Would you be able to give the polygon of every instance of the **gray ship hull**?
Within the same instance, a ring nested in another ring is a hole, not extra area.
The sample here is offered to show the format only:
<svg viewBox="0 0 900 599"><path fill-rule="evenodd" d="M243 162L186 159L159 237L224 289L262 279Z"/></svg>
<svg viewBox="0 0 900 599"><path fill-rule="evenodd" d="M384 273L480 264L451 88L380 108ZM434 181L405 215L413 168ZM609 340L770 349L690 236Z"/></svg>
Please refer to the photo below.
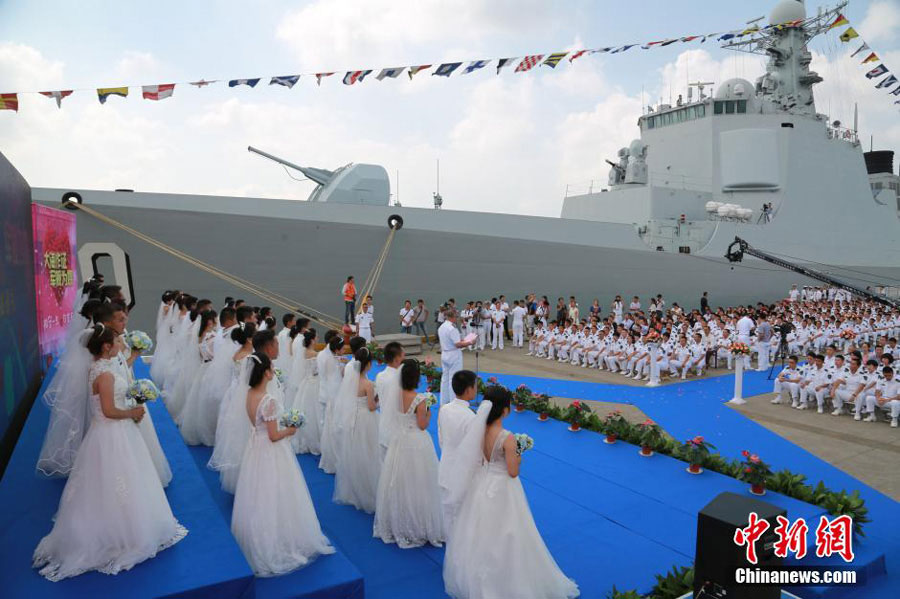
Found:
<svg viewBox="0 0 900 599"><path fill-rule="evenodd" d="M398 311L404 299L424 299L430 310L452 296L458 303L505 294L510 301L531 292L551 297L575 295L585 309L596 296L606 309L616 294L637 295L645 302L657 292L687 308L697 307L701 291L709 291L712 306L784 299L791 284L817 284L790 272L750 258L739 264L730 264L723 258L651 251L643 245L631 226L561 219L404 208L321 204L281 200L81 191L85 203L102 213L175 248L237 276L339 318L344 311L339 289L348 275L355 275L360 286L372 267L388 235L387 217L399 213L406 223L397 233L375 294L375 333L398 330ZM135 304L130 326L151 331L161 291L171 288L187 290L220 306L225 296L243 297L252 304L268 305L272 302L245 292L83 212L77 216L77 243L116 243L129 257ZM57 206L64 190L33 189L33 200ZM900 269L879 269L889 276L900 277ZM109 278L110 272L101 262L97 266Z"/></svg>

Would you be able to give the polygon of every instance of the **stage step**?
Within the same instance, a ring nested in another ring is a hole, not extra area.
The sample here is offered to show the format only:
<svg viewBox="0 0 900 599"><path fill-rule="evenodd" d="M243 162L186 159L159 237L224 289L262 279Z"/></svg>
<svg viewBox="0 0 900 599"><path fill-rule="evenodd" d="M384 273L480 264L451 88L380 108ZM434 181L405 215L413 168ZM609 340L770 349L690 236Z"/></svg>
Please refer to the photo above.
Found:
<svg viewBox="0 0 900 599"><path fill-rule="evenodd" d="M311 564L297 571L281 576L269 578L257 578L255 585L257 599L272 599L285 597L317 599L362 599L364 595L364 585L363 576L351 561L336 546L336 553L318 558ZM233 503L233 496L221 489L218 473L205 467L212 453L212 448L201 446L187 447L199 471L198 478L202 478L224 519L230 523Z"/></svg>
<svg viewBox="0 0 900 599"><path fill-rule="evenodd" d="M3 597L69 598L74 597L208 597L244 599L253 596L253 576L225 521L217 511L209 493L197 474L195 466L162 402L150 404L150 412L174 475L166 493L173 512L190 533L181 542L127 571L114 576L91 572L55 583L44 579L31 566L31 554L38 541L51 530L52 522L65 483L65 479L49 479L35 475L35 466L51 410L38 398L31 411L0 485L0 563L0 575L3 581ZM52 376L52 370L45 380L45 386Z"/></svg>
<svg viewBox="0 0 900 599"><path fill-rule="evenodd" d="M377 335L374 339L382 349L388 342L397 342L403 347L404 351L407 356L414 356L422 354L423 350L423 338L420 336L401 333Z"/></svg>

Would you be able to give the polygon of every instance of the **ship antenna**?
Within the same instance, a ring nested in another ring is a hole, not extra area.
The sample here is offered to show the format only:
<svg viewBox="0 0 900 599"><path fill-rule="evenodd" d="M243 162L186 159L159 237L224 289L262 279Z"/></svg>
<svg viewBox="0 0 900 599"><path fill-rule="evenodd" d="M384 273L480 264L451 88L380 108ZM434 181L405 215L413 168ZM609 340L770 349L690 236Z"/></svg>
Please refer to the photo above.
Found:
<svg viewBox="0 0 900 599"><path fill-rule="evenodd" d="M440 174L439 157L436 161L436 191L433 195L434 209L441 209L443 201L439 191L439 184Z"/></svg>

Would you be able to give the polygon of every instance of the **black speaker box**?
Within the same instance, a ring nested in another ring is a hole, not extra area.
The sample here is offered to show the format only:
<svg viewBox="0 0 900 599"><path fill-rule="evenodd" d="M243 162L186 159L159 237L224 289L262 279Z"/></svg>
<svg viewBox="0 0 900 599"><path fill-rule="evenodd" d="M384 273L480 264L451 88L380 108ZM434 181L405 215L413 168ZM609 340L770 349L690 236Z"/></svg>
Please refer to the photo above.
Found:
<svg viewBox="0 0 900 599"><path fill-rule="evenodd" d="M783 560L774 555L774 542L778 539L774 531L777 524L776 516L786 516L786 510L758 499L728 492L720 494L698 513L695 560L694 597L700 599L781 599L780 586L740 585L735 582L735 571L739 568L771 567L780 565ZM734 530L748 526L751 511L770 523L770 527L755 544L758 563L752 566L746 559L746 546L734 543Z"/></svg>

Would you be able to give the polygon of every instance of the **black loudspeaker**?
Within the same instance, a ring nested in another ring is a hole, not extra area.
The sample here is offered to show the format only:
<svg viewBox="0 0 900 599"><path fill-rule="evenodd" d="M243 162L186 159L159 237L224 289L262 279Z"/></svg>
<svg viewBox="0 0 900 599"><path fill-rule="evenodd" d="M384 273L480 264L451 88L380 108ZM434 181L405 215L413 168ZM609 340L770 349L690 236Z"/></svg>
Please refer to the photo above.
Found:
<svg viewBox="0 0 900 599"><path fill-rule="evenodd" d="M777 539L774 530L777 524L776 516L786 516L786 510L757 499L728 492L720 494L698 513L694 584L694 599L780 599L781 593L780 587L759 585L738 585L735 581L735 573L738 568L772 567L780 565L783 560L774 555L774 544ZM750 512L755 512L759 518L767 520L771 526L754 545L758 562L755 566L746 560L746 546L734 543L735 529L748 527Z"/></svg>

